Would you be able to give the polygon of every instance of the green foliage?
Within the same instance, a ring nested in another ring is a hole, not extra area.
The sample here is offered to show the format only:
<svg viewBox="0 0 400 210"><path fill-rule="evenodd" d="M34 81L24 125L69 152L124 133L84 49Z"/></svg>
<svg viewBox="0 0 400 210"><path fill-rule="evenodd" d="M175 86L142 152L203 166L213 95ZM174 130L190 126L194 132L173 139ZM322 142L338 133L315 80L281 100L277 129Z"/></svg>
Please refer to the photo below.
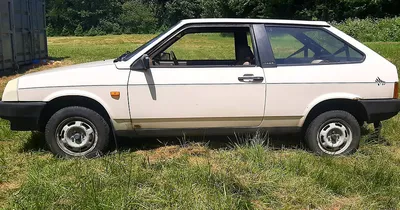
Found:
<svg viewBox="0 0 400 210"><path fill-rule="evenodd" d="M55 29L47 34L51 36L66 34L63 31L71 34L80 24L84 31L90 30L92 27L97 28L100 34L143 33L150 33L167 28L176 23L181 19L190 18L226 17L235 18L269 18L292 19L319 20L342 22L349 18L352 20L356 18L362 19L367 18L375 19L378 18L394 17L400 15L400 1L390 0L338 0L334 1L318 0L305 0L301 1L289 0L177 0L94 0L90 1L84 0L46 0L47 23Z"/></svg>
<svg viewBox="0 0 400 210"><path fill-rule="evenodd" d="M93 28L89 28L91 29L87 31L85 35L88 36L93 36L102 35L106 35L106 32L97 27L91 27Z"/></svg>
<svg viewBox="0 0 400 210"><path fill-rule="evenodd" d="M195 18L200 17L202 10L200 0L171 0L173 1L168 1L165 5L166 18L165 22L171 25L183 19Z"/></svg>
<svg viewBox="0 0 400 210"><path fill-rule="evenodd" d="M67 28L69 27L64 26L62 29L61 34L59 35L63 36L67 36L71 35L71 33L69 29Z"/></svg>
<svg viewBox="0 0 400 210"><path fill-rule="evenodd" d="M46 28L47 37L48 36L53 36L57 35L57 34L55 30L51 24L48 24Z"/></svg>
<svg viewBox="0 0 400 210"><path fill-rule="evenodd" d="M120 22L123 27L123 32L128 34L135 33L153 33L157 24L157 20L154 16L154 12L150 9L149 4L144 3L138 0L132 0L125 2L122 6L122 12L119 18Z"/></svg>
<svg viewBox="0 0 400 210"><path fill-rule="evenodd" d="M100 20L99 27L99 29L103 32L107 34L121 34L121 28L119 24L119 23L112 22L107 20Z"/></svg>
<svg viewBox="0 0 400 210"><path fill-rule="evenodd" d="M82 24L78 24L78 25L75 30L74 33L75 36L82 36L84 33L83 29L81 25Z"/></svg>
<svg viewBox="0 0 400 210"><path fill-rule="evenodd" d="M104 19L112 22L116 22L117 18L120 13L121 9L121 0L95 0L91 1L81 0L47 0L46 3L46 11L47 23L52 25L56 30L61 32L55 35L62 35L62 28L64 28L72 34L72 33L77 27L80 24L85 31L93 27L98 27L100 20Z"/></svg>
<svg viewBox="0 0 400 210"><path fill-rule="evenodd" d="M382 41L389 41L396 42L400 41L400 17L396 18L391 18L377 19L367 18L362 20L358 19L349 19L343 22L339 23L332 23L337 27L344 32L353 37L361 41L367 42Z"/></svg>

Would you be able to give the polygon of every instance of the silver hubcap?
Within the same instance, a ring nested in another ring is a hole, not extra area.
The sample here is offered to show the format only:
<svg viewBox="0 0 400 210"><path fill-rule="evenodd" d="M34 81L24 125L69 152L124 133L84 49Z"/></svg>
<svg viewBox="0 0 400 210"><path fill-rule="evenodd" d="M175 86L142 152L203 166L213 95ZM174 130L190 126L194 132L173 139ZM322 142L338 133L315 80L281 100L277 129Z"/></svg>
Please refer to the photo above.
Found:
<svg viewBox="0 0 400 210"><path fill-rule="evenodd" d="M317 140L318 138L318 144L321 150L328 154L340 154L344 152L350 145L352 140L352 135L351 131L347 126L340 122L329 122L320 127L320 131L319 129Z"/></svg>
<svg viewBox="0 0 400 210"><path fill-rule="evenodd" d="M65 120L59 125L57 129L56 134L57 143L63 151L70 155L75 156L81 156L86 154L93 150L97 143L97 132L93 124L85 119L76 118L72 119L70 118Z"/></svg>

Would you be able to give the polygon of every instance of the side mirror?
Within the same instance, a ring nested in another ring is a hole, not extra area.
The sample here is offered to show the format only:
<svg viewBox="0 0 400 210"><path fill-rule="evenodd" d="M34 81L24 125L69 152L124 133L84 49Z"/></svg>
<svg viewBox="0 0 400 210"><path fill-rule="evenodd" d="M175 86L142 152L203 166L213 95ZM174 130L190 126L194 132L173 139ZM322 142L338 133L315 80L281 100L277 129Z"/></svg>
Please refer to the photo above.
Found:
<svg viewBox="0 0 400 210"><path fill-rule="evenodd" d="M143 55L143 56L132 64L131 69L132 70L149 70L150 68L150 59L148 55L146 54Z"/></svg>
<svg viewBox="0 0 400 210"><path fill-rule="evenodd" d="M150 68L150 60L149 56L145 54L146 55L143 55L141 59L144 66L145 70L149 70Z"/></svg>

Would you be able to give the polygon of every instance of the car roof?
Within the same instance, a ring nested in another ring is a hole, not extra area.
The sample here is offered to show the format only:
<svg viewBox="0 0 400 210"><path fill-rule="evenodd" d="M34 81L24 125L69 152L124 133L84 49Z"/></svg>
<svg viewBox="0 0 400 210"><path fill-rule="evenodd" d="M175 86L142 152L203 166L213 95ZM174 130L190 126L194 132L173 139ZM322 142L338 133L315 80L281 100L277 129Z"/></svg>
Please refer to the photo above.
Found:
<svg viewBox="0 0 400 210"><path fill-rule="evenodd" d="M322 26L330 26L327 22L323 21L314 21L294 20L272 19L254 19L234 18L204 18L200 19L186 19L181 21L182 24L186 24L207 23L242 23L263 24L280 24L297 25L301 25Z"/></svg>

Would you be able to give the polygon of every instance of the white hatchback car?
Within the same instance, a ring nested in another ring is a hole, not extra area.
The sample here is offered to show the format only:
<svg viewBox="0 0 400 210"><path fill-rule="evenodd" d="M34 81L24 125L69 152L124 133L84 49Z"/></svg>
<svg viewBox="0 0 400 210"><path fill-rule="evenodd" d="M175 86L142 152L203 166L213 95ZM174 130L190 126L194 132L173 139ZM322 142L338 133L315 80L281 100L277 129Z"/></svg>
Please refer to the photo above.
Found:
<svg viewBox="0 0 400 210"><path fill-rule="evenodd" d="M398 97L398 73L394 65L364 45L325 22L257 19L194 19L184 20L132 52L125 53L116 59L76 65L25 75L9 82L4 92L0 106L0 117L11 121L11 130L38 130L44 132L46 140L52 152L61 156L84 156L105 151L112 135L157 135L208 134L236 132L246 132L262 129L269 131L303 132L307 144L311 150L319 154L342 155L357 151L360 139L360 127L364 122L377 124L396 115L400 109Z"/></svg>

